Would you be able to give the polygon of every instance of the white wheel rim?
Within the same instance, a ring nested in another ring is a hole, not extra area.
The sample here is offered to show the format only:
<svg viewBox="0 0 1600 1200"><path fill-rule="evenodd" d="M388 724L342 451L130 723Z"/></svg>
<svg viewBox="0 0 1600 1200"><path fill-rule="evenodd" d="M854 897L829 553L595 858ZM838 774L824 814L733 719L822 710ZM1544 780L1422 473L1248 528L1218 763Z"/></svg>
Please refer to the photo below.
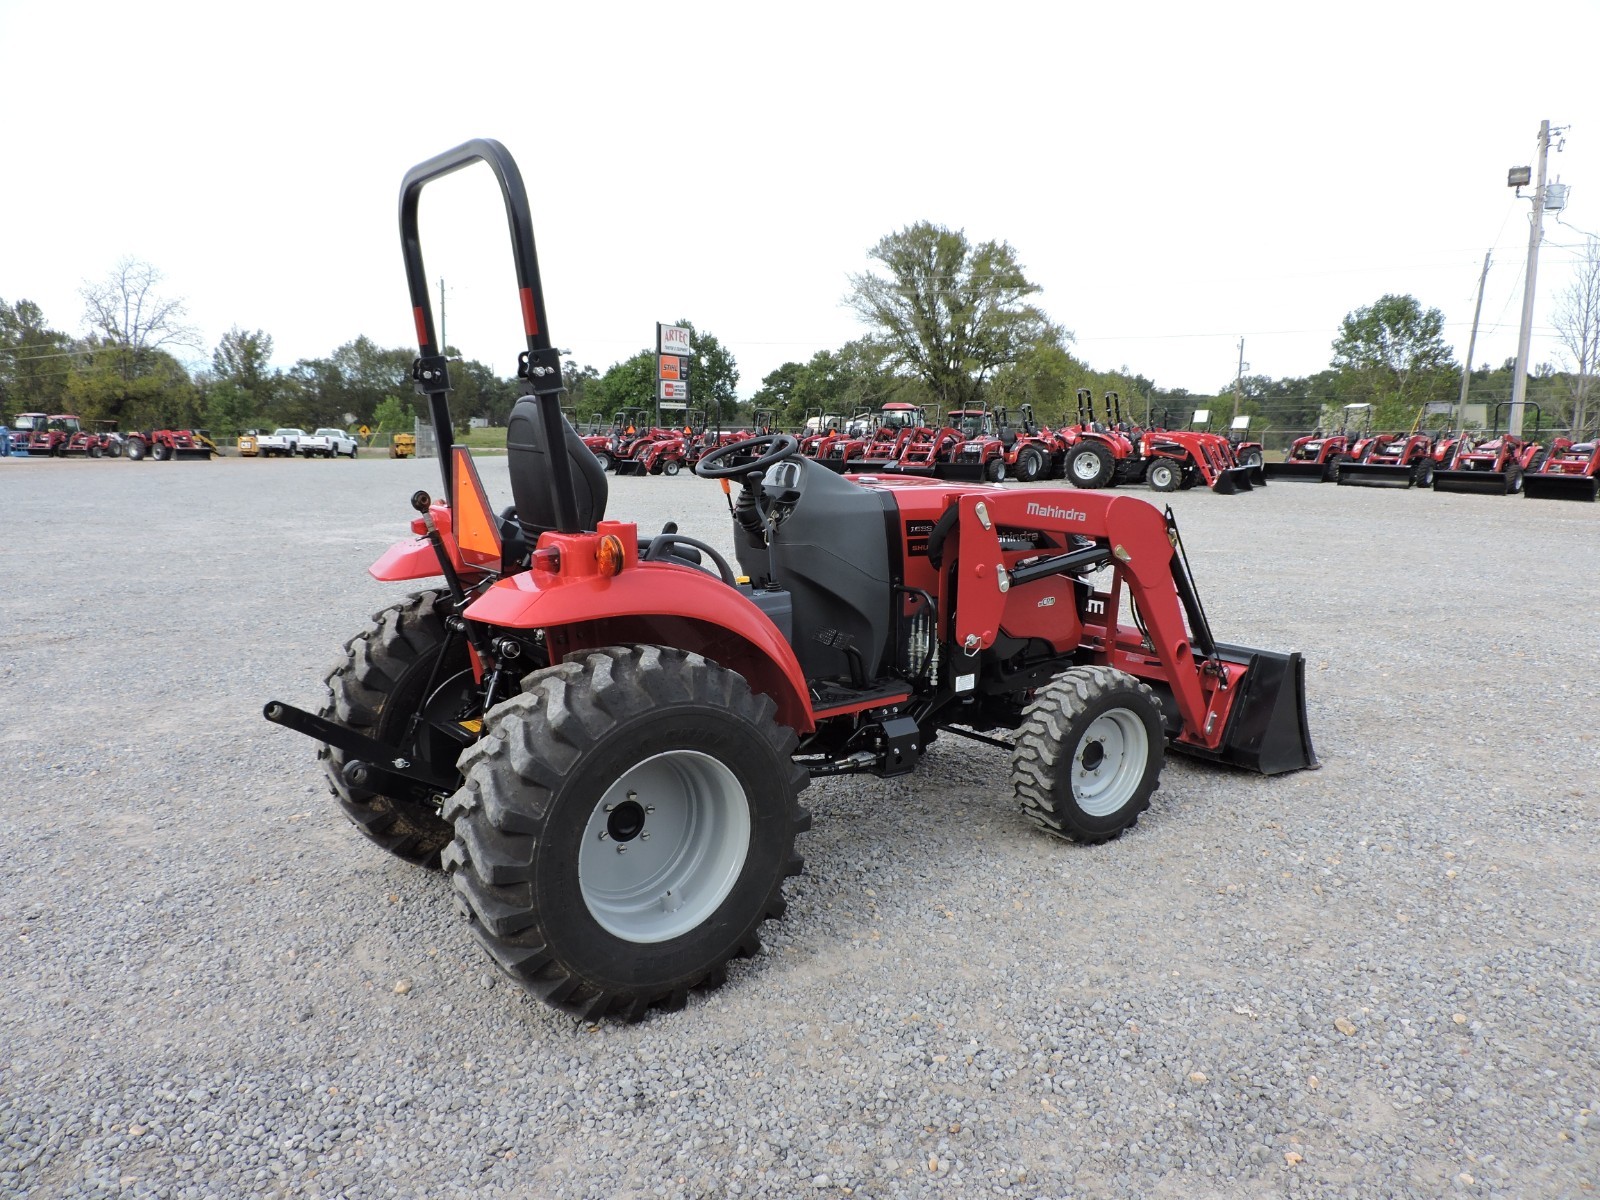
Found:
<svg viewBox="0 0 1600 1200"><path fill-rule="evenodd" d="M1073 460L1073 471L1076 478L1086 480L1091 480L1097 477L1100 471L1100 463L1097 456L1088 452L1084 452L1075 456Z"/></svg>
<svg viewBox="0 0 1600 1200"><path fill-rule="evenodd" d="M642 761L621 776L602 796L585 827L578 865L580 892L589 912L608 933L636 944L659 943L684 934L706 921L733 889L747 858L751 837L750 813L745 791L733 773L717 759L695 751L670 751Z"/></svg>
<svg viewBox="0 0 1600 1200"><path fill-rule="evenodd" d="M1124 707L1106 711L1092 722L1074 748L1072 764L1072 793L1079 807L1090 817L1107 817L1121 809L1132 797L1138 788L1149 760L1149 736L1143 721L1133 712Z"/></svg>

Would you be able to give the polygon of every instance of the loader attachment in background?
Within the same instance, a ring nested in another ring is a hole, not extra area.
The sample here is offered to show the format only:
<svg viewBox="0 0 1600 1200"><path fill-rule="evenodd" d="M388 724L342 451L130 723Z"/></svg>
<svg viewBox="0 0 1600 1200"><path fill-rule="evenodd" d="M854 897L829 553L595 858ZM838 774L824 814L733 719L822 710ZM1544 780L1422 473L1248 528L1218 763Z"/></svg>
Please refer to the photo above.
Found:
<svg viewBox="0 0 1600 1200"><path fill-rule="evenodd" d="M1326 464L1309 461L1287 461L1285 462L1266 462L1262 464L1263 480L1282 480L1321 483L1329 477L1329 468Z"/></svg>
<svg viewBox="0 0 1600 1200"><path fill-rule="evenodd" d="M1339 485L1410 488L1418 482L1417 466L1403 466L1391 464L1374 464L1359 462L1346 462L1339 465L1337 479Z"/></svg>
<svg viewBox="0 0 1600 1200"><path fill-rule="evenodd" d="M1537 472L1523 476L1523 491L1525 497L1593 502L1600 496L1600 477L1558 472Z"/></svg>
<svg viewBox="0 0 1600 1200"><path fill-rule="evenodd" d="M1433 477L1433 490L1439 492L1472 493L1498 495L1508 495L1520 490L1524 483L1524 479L1519 469L1505 472L1477 470L1435 470Z"/></svg>
<svg viewBox="0 0 1600 1200"><path fill-rule="evenodd" d="M1252 490L1256 483L1254 477L1259 471L1259 467L1245 466L1236 466L1219 471L1212 489L1215 493L1229 495ZM1259 482L1264 485L1266 480L1262 478Z"/></svg>

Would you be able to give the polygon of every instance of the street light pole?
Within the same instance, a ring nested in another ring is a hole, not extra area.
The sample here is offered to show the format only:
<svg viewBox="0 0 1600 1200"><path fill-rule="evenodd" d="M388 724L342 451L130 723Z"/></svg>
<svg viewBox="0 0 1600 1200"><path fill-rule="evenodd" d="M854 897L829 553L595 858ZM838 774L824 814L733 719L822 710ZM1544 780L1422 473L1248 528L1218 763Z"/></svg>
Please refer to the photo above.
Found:
<svg viewBox="0 0 1600 1200"><path fill-rule="evenodd" d="M1546 120L1541 123L1538 141L1537 183L1533 198L1533 210L1530 222L1530 236L1517 356L1515 364L1508 428L1513 436L1520 436L1522 432L1539 248L1542 240L1542 227L1547 181L1547 161L1550 137L1550 122Z"/></svg>

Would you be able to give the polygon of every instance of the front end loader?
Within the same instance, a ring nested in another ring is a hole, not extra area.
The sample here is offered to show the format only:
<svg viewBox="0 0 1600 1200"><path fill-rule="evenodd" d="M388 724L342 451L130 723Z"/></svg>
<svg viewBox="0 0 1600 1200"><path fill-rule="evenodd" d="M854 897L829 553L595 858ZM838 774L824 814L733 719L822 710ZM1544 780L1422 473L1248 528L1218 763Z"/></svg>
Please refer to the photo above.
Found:
<svg viewBox="0 0 1600 1200"><path fill-rule="evenodd" d="M1574 443L1564 437L1555 440L1549 454L1537 470L1524 475L1523 491L1526 498L1555 499L1594 502L1600 494L1600 438Z"/></svg>
<svg viewBox="0 0 1600 1200"><path fill-rule="evenodd" d="M795 839L811 825L799 794L812 778L854 773L896 777L915 770L937 737L968 737L1011 754L1011 792L1027 821L1053 836L1093 844L1121 836L1149 807L1168 750L1271 775L1317 765L1307 725L1302 656L1223 643L1211 632L1173 515L1133 496L839 475L803 456L792 435L765 433L705 453L694 474L721 483L730 513L733 557L666 524L657 534L606 515L607 476L560 412L561 366L544 304L526 193L516 166L500 143L479 139L413 167L401 185L401 235L420 352L412 372L438 437L442 496L414 495L412 533L369 568L376 579L419 582L423 589L379 612L331 669L320 711L271 701L265 717L314 739L333 796L364 836L400 857L445 871L469 928L503 972L533 996L590 1020L682 1006L691 989L722 984L731 958L756 954L762 923L784 914L783 882L803 868ZM511 229L519 306L528 342L518 372L528 387L506 424L512 508L496 514L466 448L453 446L447 361L435 329L415 217L425 184L479 162L498 179Z"/></svg>

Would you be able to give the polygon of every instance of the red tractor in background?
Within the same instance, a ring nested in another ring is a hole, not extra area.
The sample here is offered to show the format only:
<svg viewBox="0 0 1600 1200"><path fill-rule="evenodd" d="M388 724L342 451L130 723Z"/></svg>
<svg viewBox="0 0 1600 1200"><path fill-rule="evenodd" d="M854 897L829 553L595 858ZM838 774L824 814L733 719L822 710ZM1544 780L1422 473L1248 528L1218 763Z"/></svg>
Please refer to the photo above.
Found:
<svg viewBox="0 0 1600 1200"><path fill-rule="evenodd" d="M1435 468L1433 438L1427 434L1412 432L1407 434L1380 435L1371 440L1360 460L1343 460L1338 463L1336 481L1341 485L1403 487L1431 487Z"/></svg>
<svg viewBox="0 0 1600 1200"><path fill-rule="evenodd" d="M1188 430L1166 428L1167 422L1140 435L1139 452L1145 462L1144 477L1152 490L1162 492L1202 485L1219 494L1229 495L1251 490L1257 484L1266 485L1259 465L1238 465L1228 439L1209 430L1210 409L1193 411Z"/></svg>
<svg viewBox="0 0 1600 1200"><path fill-rule="evenodd" d="M881 472L900 459L907 446L918 440L932 437L937 432L927 426L924 411L920 406L902 402L888 402L873 415L871 427L858 435L855 431L856 422L852 421L850 430L827 447L826 454L816 461L834 472Z"/></svg>
<svg viewBox="0 0 1600 1200"><path fill-rule="evenodd" d="M1100 420L1090 389L1080 388L1076 390L1078 422L1059 431L1069 442L1063 461L1064 477L1077 488L1095 489L1143 481L1146 463L1139 451L1140 431L1131 423L1122 419L1119 393L1108 391L1105 396L1105 421Z"/></svg>
<svg viewBox="0 0 1600 1200"><path fill-rule="evenodd" d="M1029 482L1048 477L1064 452L1058 449L1053 437L1039 427L1033 417L1032 405L1019 405L1020 422L1012 424L1004 407L961 410L950 413L951 425L956 427L962 439L952 450L939 472L940 478L1000 482L1009 474L1018 481Z"/></svg>
<svg viewBox="0 0 1600 1200"><path fill-rule="evenodd" d="M197 460L209 461L213 456L221 456L221 450L204 429L160 429L128 433L125 440L125 455L131 461L140 461L149 456L156 461Z"/></svg>
<svg viewBox="0 0 1600 1200"><path fill-rule="evenodd" d="M1513 435L1509 432L1509 418L1506 431L1500 429L1502 413L1509 417L1510 401L1496 403L1489 436L1481 440L1464 439L1457 444L1448 464L1436 468L1433 475L1433 487L1436 492L1470 492L1511 495L1522 491L1527 473L1537 469L1541 447L1537 441ZM1537 404L1526 404L1534 415L1534 435L1536 439L1542 420L1542 412Z"/></svg>
<svg viewBox="0 0 1600 1200"><path fill-rule="evenodd" d="M1336 432L1326 433L1320 428L1293 442L1283 462L1263 464L1265 479L1317 482L1335 482L1340 462L1355 460L1358 447L1369 437L1371 404L1344 405L1341 427ZM1354 424L1364 416L1367 427Z"/></svg>
<svg viewBox="0 0 1600 1200"><path fill-rule="evenodd" d="M1564 437L1554 439L1550 450L1537 470L1523 475L1523 494L1530 498L1548 498L1594 502L1600 492L1600 438L1576 443Z"/></svg>
<svg viewBox="0 0 1600 1200"><path fill-rule="evenodd" d="M883 468L892 473L931 476L942 478L987 479L993 483L1004 478L1004 461L998 456L981 457L988 442L998 447L992 415L984 408L952 410L946 414L946 423L937 429L919 430L903 445L899 456ZM957 454L968 445L977 448L973 461L957 463Z"/></svg>
<svg viewBox="0 0 1600 1200"><path fill-rule="evenodd" d="M1317 765L1306 723L1302 657L1222 643L1212 634L1173 517L1136 497L1041 489L1005 490L904 477L844 478L801 456L794 436L767 433L712 451L695 470L728 490L734 560L667 523L658 534L606 515L607 476L560 413L560 354L551 341L524 185L503 146L480 139L424 162L406 175L400 196L402 248L420 345L413 376L429 400L444 496L413 495L413 533L370 568L380 580L425 582L423 590L378 612L327 675L328 698L318 714L273 700L264 716L314 739L333 795L362 834L402 859L444 869L469 928L499 967L528 993L588 1020L641 1017L651 1006L682 1007L691 988L721 985L731 958L756 954L762 923L784 914L783 882L803 868L795 840L812 822L799 797L810 779L852 773L897 776L914 771L937 736L971 737L1012 751L1011 790L1029 822L1058 837L1096 844L1121 835L1150 806L1167 748L1268 775ZM493 170L505 199L528 346L519 373L530 389L507 421L508 474L515 506L496 515L467 450L453 445L447 361L436 334L416 220L423 185L478 161Z"/></svg>
<svg viewBox="0 0 1600 1200"><path fill-rule="evenodd" d="M72 452L74 438L78 441L77 453L87 453L87 445L79 418L71 414L56 414L28 413L19 415L13 431L14 443L20 440L19 433L26 428L25 450L29 456L46 457L63 457Z"/></svg>

